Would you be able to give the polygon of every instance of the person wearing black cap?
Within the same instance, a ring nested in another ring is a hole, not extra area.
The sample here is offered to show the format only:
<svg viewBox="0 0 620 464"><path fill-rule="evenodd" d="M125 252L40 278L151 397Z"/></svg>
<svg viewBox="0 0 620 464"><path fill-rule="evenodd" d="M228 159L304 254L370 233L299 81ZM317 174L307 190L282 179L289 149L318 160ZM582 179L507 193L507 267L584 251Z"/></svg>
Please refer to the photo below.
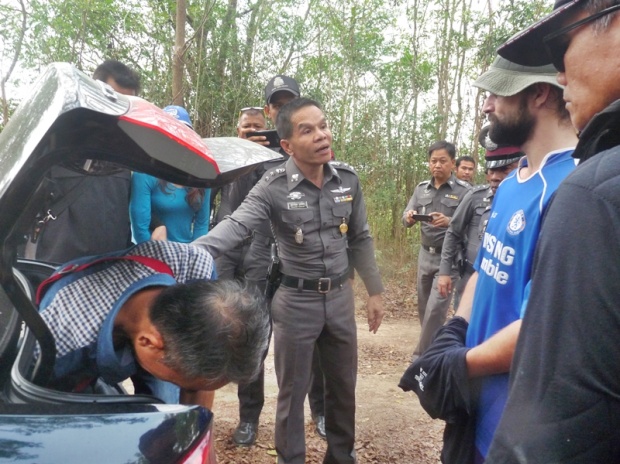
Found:
<svg viewBox="0 0 620 464"><path fill-rule="evenodd" d="M485 126L480 133L480 143L485 148L486 174L489 184L478 185L466 194L452 217L444 239L439 269L438 290L442 296L447 297L452 291L452 284L451 271L455 262L459 259L460 251L465 252L461 269L461 276L455 287L455 307L458 307L460 297L469 278L474 272L473 264L476 258L494 195L502 180L517 167L517 162L524 154L518 146L498 146L488 136L489 126Z"/></svg>
<svg viewBox="0 0 620 464"><path fill-rule="evenodd" d="M266 117L272 120L274 127L277 117L277 115L281 107L292 100L300 97L300 92L298 84L295 79L284 75L277 75L270 79L265 88L265 107L264 109Z"/></svg>
<svg viewBox="0 0 620 464"><path fill-rule="evenodd" d="M559 462L564 463L620 463L620 389L618 340L620 336L620 242L617 237L620 229L620 100L620 81L617 76L620 65L620 3L608 0L557 1L553 14L506 42L498 51L520 62L553 63L559 71L558 82L566 86L564 98L574 126L580 133L574 156L580 161L578 167L559 187L547 211L533 267L531 289L515 354L508 401L486 462L501 463Z"/></svg>

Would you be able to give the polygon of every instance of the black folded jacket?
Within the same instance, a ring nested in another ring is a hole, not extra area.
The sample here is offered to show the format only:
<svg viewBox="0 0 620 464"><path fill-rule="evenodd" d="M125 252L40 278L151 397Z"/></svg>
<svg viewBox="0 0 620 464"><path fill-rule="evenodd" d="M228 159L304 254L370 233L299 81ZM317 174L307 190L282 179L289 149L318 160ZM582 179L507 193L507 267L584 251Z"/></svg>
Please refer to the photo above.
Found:
<svg viewBox="0 0 620 464"><path fill-rule="evenodd" d="M444 444L441 456L442 462L451 464L472 463L474 454L475 420L477 394L477 382L472 382L468 377L465 357L469 349L464 345L468 324L466 320L460 317L454 317L438 330L429 348L407 368L399 383L399 387L406 391L412 391L416 393L423 408L433 418L438 418L447 422L444 434Z"/></svg>
<svg viewBox="0 0 620 464"><path fill-rule="evenodd" d="M413 391L418 395L421 405L431 417L438 418L451 422L464 414L472 413L472 398L465 359L468 349L465 345L465 340L468 324L466 320L460 317L454 317L441 328L437 332L429 348L409 366L400 380L399 387L406 391Z"/></svg>

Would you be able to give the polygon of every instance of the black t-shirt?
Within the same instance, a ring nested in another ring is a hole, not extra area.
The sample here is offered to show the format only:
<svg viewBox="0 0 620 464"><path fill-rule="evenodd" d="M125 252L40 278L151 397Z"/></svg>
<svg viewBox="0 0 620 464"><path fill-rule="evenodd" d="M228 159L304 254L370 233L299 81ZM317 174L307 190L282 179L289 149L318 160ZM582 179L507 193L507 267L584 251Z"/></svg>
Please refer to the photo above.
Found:
<svg viewBox="0 0 620 464"><path fill-rule="evenodd" d="M59 198L76 188L78 193L67 207L58 215L56 220L48 221L37 242L36 259L58 263L62 263L81 256L101 254L125 248L131 244L131 235L129 215L129 205L131 174L130 170L123 170L115 174L103 176L87 176L64 168L56 167L51 170L50 178L55 194L55 198Z"/></svg>

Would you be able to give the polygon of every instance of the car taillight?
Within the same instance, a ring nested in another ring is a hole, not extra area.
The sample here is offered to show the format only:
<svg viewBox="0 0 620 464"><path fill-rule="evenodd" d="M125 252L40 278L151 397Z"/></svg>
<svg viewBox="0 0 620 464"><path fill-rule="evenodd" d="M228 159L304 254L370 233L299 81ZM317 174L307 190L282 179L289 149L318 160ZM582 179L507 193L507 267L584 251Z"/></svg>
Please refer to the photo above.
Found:
<svg viewBox="0 0 620 464"><path fill-rule="evenodd" d="M206 434L200 439L198 441L188 453L188 454L179 461L182 464L216 464L216 459L215 448L213 444L212 430L208 430Z"/></svg>

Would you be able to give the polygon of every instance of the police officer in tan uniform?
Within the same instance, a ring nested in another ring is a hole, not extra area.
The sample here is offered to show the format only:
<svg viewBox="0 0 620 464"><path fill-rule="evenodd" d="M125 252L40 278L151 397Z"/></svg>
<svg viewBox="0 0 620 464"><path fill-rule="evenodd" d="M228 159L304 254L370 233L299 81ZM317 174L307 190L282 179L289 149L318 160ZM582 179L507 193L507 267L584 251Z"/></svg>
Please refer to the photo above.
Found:
<svg viewBox="0 0 620 464"><path fill-rule="evenodd" d="M355 463L355 392L357 365L357 346L353 291L349 276L351 266L357 270L369 293L367 306L369 330L376 332L383 318L382 284L374 256L373 240L369 233L365 206L358 177L352 169L343 163L331 162L331 133L324 115L317 103L301 97L290 102L280 110L277 121L282 146L291 157L284 165L269 172L255 186L238 209L209 233L193 243L204 247L215 256L237 244L262 222L270 220L275 233L281 266L282 282L272 301L275 365L279 389L276 417L275 443L279 464L301 464L305 463L304 400L310 380L313 349L316 344L325 378L325 421L327 437L327 448L324 463Z"/></svg>
<svg viewBox="0 0 620 464"><path fill-rule="evenodd" d="M445 141L439 141L432 144L428 150L429 167L432 175L432 179L420 183L416 188L403 214L402 223L407 227L411 227L419 221L421 225L421 244L418 257L417 290L418 296L418 311L422 329L420 339L413 353L414 359L427 348L435 331L444 323L452 294L441 296L438 291L437 280L444 238L450 220L462 198L472 188L469 184L456 178L453 172L455 162L456 150L454 145ZM454 265L450 272L453 284L458 277L458 268ZM431 217L423 218L415 215L426 215Z"/></svg>
<svg viewBox="0 0 620 464"><path fill-rule="evenodd" d="M485 165L488 184L474 186L472 190L466 194L454 213L444 239L439 271L438 288L440 295L446 297L452 290L451 271L458 259L460 254L464 250L464 257L459 267L460 277L456 285L454 306L458 307L460 296L469 278L474 272L473 264L476 258L495 192L505 177L517 167L518 160L524 155L519 146L498 146L488 136L489 125L481 130L479 137L480 144L485 148Z"/></svg>

